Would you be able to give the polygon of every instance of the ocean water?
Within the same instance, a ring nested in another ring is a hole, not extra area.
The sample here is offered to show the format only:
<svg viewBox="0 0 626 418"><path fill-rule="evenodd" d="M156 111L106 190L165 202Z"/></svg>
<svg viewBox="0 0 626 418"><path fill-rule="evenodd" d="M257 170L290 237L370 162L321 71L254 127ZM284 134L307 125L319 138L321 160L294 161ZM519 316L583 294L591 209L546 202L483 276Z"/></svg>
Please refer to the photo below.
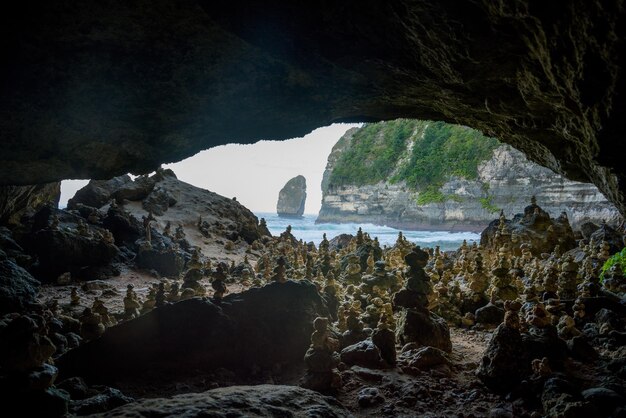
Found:
<svg viewBox="0 0 626 418"><path fill-rule="evenodd" d="M305 215L301 218L282 218L274 213L254 213L258 218L265 218L269 230L275 237L284 231L288 225L292 225L292 233L297 239L301 239L305 242L313 242L317 245L321 242L324 232L329 240L336 236L344 233L355 235L359 227L362 227L363 231L369 233L371 237L378 237L380 244L390 246L395 243L399 230L391 227L368 224L357 224L353 223L341 224L315 224L316 215ZM480 234L468 232L424 231L403 231L404 236L410 241L423 247L432 247L439 245L445 251L457 249L465 238L470 244L474 241L479 242Z"/></svg>

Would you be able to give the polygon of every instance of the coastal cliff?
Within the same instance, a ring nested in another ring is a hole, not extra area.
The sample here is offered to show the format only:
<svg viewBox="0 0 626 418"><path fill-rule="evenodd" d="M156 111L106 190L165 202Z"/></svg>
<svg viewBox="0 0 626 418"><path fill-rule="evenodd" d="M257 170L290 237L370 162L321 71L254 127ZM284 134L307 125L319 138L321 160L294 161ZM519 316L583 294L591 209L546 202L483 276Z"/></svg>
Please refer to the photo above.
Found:
<svg viewBox="0 0 626 418"><path fill-rule="evenodd" d="M555 216L565 211L574 227L586 221L617 220L618 212L593 184L570 181L546 168L529 161L521 152L465 127L425 121L394 121L367 125L349 130L337 143L329 156L322 183L322 205L316 223L371 223L405 229L454 230L482 230L501 208L508 217L522 211L534 194L543 209Z"/></svg>

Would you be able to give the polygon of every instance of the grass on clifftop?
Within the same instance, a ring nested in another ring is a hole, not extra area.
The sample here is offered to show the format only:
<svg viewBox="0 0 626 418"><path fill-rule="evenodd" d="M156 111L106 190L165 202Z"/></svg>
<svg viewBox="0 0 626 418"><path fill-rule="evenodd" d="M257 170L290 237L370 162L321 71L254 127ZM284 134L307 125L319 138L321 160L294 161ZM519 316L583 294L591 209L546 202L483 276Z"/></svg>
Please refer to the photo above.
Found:
<svg viewBox="0 0 626 418"><path fill-rule="evenodd" d="M353 135L351 146L343 152L332 172L330 180L330 185L359 185L374 184L385 180L389 177L406 146L406 142L415 129L416 125L423 122L413 120L399 119L394 121L366 124Z"/></svg>
<svg viewBox="0 0 626 418"><path fill-rule="evenodd" d="M408 186L420 191L417 204L446 201L448 197L441 194L440 187L452 176L456 176L471 179L477 178L477 168L479 163L490 158L493 151L499 144L497 139L484 136L478 131L467 127L439 122L400 119L395 121L367 124L354 134L351 145L339 158L330 178L330 186L374 184L386 180L394 183L405 181ZM407 145L412 141L412 149L408 154Z"/></svg>

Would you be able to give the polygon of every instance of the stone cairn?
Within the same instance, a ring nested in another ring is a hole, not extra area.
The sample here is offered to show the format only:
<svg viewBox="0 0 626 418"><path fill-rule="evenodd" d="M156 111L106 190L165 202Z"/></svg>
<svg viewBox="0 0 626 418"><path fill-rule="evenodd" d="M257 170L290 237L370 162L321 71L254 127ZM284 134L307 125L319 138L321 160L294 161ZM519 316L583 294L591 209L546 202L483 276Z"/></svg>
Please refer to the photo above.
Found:
<svg viewBox="0 0 626 418"><path fill-rule="evenodd" d="M419 247L416 247L404 257L407 267L403 273L406 279L404 288L394 295L393 304L396 308L401 310L396 333L399 340L402 344L413 342L423 345L428 345L447 351L452 351L448 326L442 318L430 313L428 309L429 297L432 293L432 286L429 277L424 270L427 264L429 255Z"/></svg>
<svg viewBox="0 0 626 418"><path fill-rule="evenodd" d="M338 347L338 341L330 336L328 329L329 322L327 318L319 317L314 320L313 325L314 331L311 337L311 344L305 355L304 359L307 369L306 373L301 382L302 387L324 393L331 393L337 391L341 386L341 377L337 369L339 362L339 357L336 351Z"/></svg>

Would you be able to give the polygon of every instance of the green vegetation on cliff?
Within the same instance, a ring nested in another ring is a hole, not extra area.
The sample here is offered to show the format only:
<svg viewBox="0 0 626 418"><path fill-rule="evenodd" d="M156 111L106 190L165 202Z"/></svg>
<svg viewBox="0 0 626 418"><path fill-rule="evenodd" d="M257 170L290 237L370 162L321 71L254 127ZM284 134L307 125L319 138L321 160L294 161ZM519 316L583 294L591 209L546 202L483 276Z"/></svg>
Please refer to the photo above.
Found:
<svg viewBox="0 0 626 418"><path fill-rule="evenodd" d="M355 185L374 184L388 178L406 147L406 141L413 133L417 124L423 124L421 121L400 119L390 122L383 122L365 125L354 134L351 144L346 151L342 154L332 172L330 185L343 185L348 184Z"/></svg>
<svg viewBox="0 0 626 418"><path fill-rule="evenodd" d="M619 264L622 270L622 271L626 272L626 247L619 252L610 257L604 264L602 268L600 277L601 281L604 281L605 275L615 264Z"/></svg>
<svg viewBox="0 0 626 418"><path fill-rule="evenodd" d="M493 151L499 144L496 139L484 136L479 132L467 127L439 122L400 119L390 122L383 122L365 125L353 135L350 146L342 153L333 169L330 179L330 186L374 184L388 179L391 183L405 181L408 186L420 191L420 195L417 203L421 205L434 202L442 202L449 198L441 193L440 188L452 175L475 180L479 163L490 158Z"/></svg>

